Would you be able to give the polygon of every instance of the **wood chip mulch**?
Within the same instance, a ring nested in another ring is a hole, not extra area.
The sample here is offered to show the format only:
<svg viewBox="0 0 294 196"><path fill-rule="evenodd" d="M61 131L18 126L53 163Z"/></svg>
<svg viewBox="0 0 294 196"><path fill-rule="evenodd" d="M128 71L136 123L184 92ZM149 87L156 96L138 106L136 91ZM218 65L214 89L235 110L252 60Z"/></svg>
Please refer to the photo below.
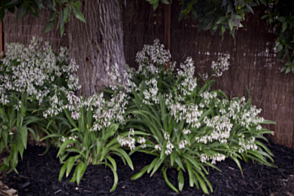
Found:
<svg viewBox="0 0 294 196"><path fill-rule="evenodd" d="M49 152L43 156L40 155L45 151L45 147L29 145L24 154L24 159L19 161L17 169L19 173L1 174L0 185L1 194L6 190L18 190L10 195L17 194L21 196L39 195L68 195L72 196L77 195L115 195L138 196L146 196L181 195L185 196L192 195L206 195L200 190L198 190L194 187L189 187L189 183L187 175L185 177L185 185L183 191L178 194L172 191L166 183L159 169L151 178L146 174L141 178L134 181L130 180L131 176L138 172L147 164L152 162L153 156L140 153L133 153L132 158L135 170L133 171L121 161L119 157L113 157L117 160L119 181L116 190L110 193L110 190L113 184L113 175L111 170L101 165L97 166L89 165L78 187L76 183L69 183L71 175L60 182L58 180L59 172L61 165L56 157L57 153L57 149L51 148ZM217 171L211 168L207 177L215 191L209 195L238 196L262 195L267 196L294 196L294 150L283 146L271 143L267 145L274 154L275 165L279 168L273 168L262 165L258 165L251 162L246 163L241 161L243 172L243 176L234 161L228 158L225 161L215 164L222 172ZM168 169L168 175L170 182L177 187L177 169Z"/></svg>

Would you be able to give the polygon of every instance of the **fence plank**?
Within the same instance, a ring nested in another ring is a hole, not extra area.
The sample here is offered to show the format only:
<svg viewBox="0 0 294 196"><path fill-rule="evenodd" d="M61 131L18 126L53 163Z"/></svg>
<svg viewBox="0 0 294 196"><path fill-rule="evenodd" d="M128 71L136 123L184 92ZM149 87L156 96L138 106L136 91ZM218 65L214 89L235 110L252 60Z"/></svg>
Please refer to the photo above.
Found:
<svg viewBox="0 0 294 196"><path fill-rule="evenodd" d="M169 50L170 52L170 45L171 29L171 0L169 0L169 4L167 4L166 3L164 12L165 16L164 14L165 19L164 24L164 44L165 48ZM168 62L165 66L165 69L167 69L171 66L170 65Z"/></svg>
<svg viewBox="0 0 294 196"><path fill-rule="evenodd" d="M3 46L3 35L2 26L2 22L0 22L0 56L2 52L4 47Z"/></svg>

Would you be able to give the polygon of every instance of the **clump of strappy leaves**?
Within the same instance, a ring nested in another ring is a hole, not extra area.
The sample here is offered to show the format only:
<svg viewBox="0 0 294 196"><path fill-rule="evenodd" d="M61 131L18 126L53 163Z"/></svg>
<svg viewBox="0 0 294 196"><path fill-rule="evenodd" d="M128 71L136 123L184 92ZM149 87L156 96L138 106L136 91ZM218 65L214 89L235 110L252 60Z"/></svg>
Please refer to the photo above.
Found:
<svg viewBox="0 0 294 196"><path fill-rule="evenodd" d="M221 90L209 90L214 81L210 78L221 76L223 71L227 70L229 65L229 56L225 55L212 64L213 73L211 77L205 74L198 76L204 81L204 85L200 84L199 79L194 76L195 69L192 59L188 58L174 73L175 63L170 62L170 53L156 40L154 45L145 45L142 51L138 53L136 58L140 68L136 71L130 69L120 77L118 70L114 67L111 74L118 85L113 85L104 91L110 94L121 90L128 93L128 108L125 115L126 119L126 127L130 128L130 134L124 137L118 135L118 142L123 146L130 147L131 153L142 152L156 156L152 162L131 178L134 180L139 178L146 172L152 175L160 168L168 185L176 192L184 190L184 177L183 172L188 172L190 186L200 187L205 193L209 193L207 185L212 193L213 189L206 177L208 173L206 166L218 169L215 165L217 161L221 161L231 157L243 172L239 160L252 160L258 163L273 166L269 161L273 161L272 154L266 146L256 138L262 139L267 141L263 134L273 132L261 127L261 124L270 124L275 122L265 120L257 115L262 111L251 105L250 96L246 103L244 97L229 100ZM178 172L178 188L171 184L166 173L169 167L177 168ZM165 63L170 63L171 68L164 70ZM136 135L136 131L143 132L147 135Z"/></svg>
<svg viewBox="0 0 294 196"><path fill-rule="evenodd" d="M79 88L78 79L74 73L78 67L74 61L69 62L69 56L66 48L61 48L59 53L55 53L48 42L42 45L40 44L41 40L37 38L33 37L31 44L27 48L23 44L13 43L7 45L7 52L1 60L0 67L0 117L1 121L0 132L0 153L5 149L9 149L10 155L1 166L1 170L5 170L11 167L10 171L15 169L18 162L18 152L22 158L23 152L27 145L28 131L37 139L40 137L36 130L41 130L48 134L55 133L62 133L68 130L69 124L63 116L59 115L65 102L62 100L61 95Z"/></svg>

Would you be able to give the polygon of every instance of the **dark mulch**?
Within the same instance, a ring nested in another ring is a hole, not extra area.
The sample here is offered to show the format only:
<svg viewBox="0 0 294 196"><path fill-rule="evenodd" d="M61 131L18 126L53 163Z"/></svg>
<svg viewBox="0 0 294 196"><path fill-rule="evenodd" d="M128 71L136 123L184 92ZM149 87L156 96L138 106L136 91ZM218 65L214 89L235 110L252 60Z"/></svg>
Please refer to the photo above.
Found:
<svg viewBox="0 0 294 196"><path fill-rule="evenodd" d="M152 161L153 156L137 153L132 156L133 163L136 171L132 171L128 166L124 166L122 161L117 156L118 171L119 181L116 191L110 192L113 182L113 175L110 169L100 166L89 165L78 187L75 183L69 183L70 178L66 179L64 178L62 182L58 181L59 170L61 166L58 159L56 158L57 150L52 148L45 156L39 156L44 152L45 148L36 146L29 146L24 155L24 159L20 161L18 167L19 175L15 173L10 173L1 180L10 187L18 190L19 195L71 195L132 195L137 196L144 195L204 195L202 191L188 185L188 179L186 176L184 190L179 194L172 191L165 182L162 175L159 171L150 178L148 174L135 181L130 180L130 177ZM237 166L232 160L228 159L216 164L223 172L210 169L210 173L207 177L215 190L211 195L239 196L260 195L272 196L277 195L294 195L294 150L288 148L280 145L276 145L271 143L268 148L275 154L274 160L278 168L271 168L266 166L258 165L251 162L246 163L241 162L244 174L243 177ZM168 171L169 180L177 187L177 174L176 170L172 169Z"/></svg>

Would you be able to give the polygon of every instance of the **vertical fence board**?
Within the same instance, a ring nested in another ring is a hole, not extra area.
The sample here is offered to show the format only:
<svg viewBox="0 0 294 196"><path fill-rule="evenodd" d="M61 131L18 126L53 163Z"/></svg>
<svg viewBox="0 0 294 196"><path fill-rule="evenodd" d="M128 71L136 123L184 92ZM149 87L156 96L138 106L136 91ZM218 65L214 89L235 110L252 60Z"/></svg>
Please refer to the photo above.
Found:
<svg viewBox="0 0 294 196"><path fill-rule="evenodd" d="M2 22L0 22L0 56L3 51L3 35Z"/></svg>
<svg viewBox="0 0 294 196"><path fill-rule="evenodd" d="M171 1L169 0L169 4L166 4L164 7L164 16L165 20L164 21L164 45L166 49L170 51L170 44L171 28ZM165 65L165 69L168 69L170 67L170 63L168 63Z"/></svg>

